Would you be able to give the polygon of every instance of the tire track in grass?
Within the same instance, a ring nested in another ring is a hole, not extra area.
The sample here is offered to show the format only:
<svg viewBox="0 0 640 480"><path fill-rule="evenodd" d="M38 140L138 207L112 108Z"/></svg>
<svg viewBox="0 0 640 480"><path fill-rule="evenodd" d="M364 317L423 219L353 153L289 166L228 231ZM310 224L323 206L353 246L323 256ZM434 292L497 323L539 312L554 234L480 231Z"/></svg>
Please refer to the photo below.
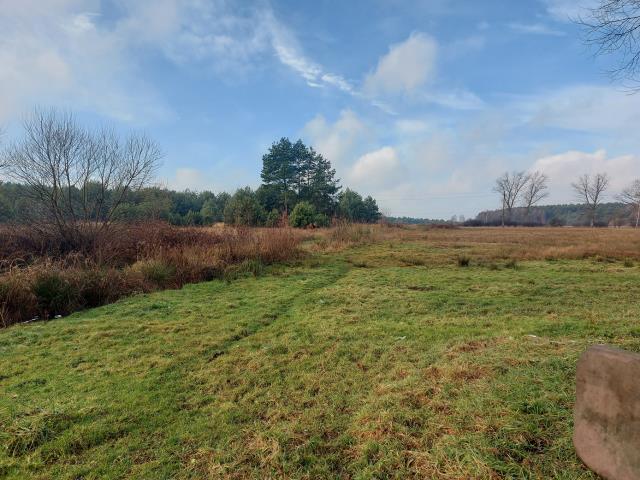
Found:
<svg viewBox="0 0 640 480"><path fill-rule="evenodd" d="M251 324L241 329L236 333L218 343L207 348L203 353L209 362L213 361L225 354L235 345L272 325L289 312L300 298L322 289L338 281L342 278L347 275L351 268L346 262L340 262L333 268L326 268L329 275L325 276L320 272L318 281L312 280L301 288L296 295L291 296L281 303L277 304L273 310L266 313L259 319Z"/></svg>

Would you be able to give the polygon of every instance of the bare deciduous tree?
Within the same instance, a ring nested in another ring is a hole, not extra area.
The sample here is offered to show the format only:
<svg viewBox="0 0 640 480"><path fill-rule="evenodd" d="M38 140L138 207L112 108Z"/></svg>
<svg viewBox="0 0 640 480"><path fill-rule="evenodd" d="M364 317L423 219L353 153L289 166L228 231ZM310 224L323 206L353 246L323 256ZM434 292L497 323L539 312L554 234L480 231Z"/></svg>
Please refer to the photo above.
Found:
<svg viewBox="0 0 640 480"><path fill-rule="evenodd" d="M615 78L624 79L637 83L639 79L640 69L640 0L600 0L599 6L588 10L587 15L576 20L585 29L585 42L595 47L597 55L606 54L617 54L620 58L619 65L610 72Z"/></svg>
<svg viewBox="0 0 640 480"><path fill-rule="evenodd" d="M590 222L590 226L593 227L595 222L597 208L601 201L604 193L608 187L609 181L609 176L605 173L599 173L592 176L586 174L582 175L572 186L578 197L585 205L589 214Z"/></svg>
<svg viewBox="0 0 640 480"><path fill-rule="evenodd" d="M7 165L6 158L7 157L1 153L3 152L0 152L0 172ZM0 145L2 145L2 141L5 133L4 129L0 126Z"/></svg>
<svg viewBox="0 0 640 480"><path fill-rule="evenodd" d="M538 171L535 171L527 176L527 180L522 193L522 204L526 209L527 219L529 219L531 208L543 199L548 196L547 188L548 189L547 181L548 183L548 178L545 174Z"/></svg>
<svg viewBox="0 0 640 480"><path fill-rule="evenodd" d="M640 179L636 179L630 186L624 189L618 197L619 200L635 210L635 228L638 228L640 221Z"/></svg>
<svg viewBox="0 0 640 480"><path fill-rule="evenodd" d="M526 185L528 177L524 172L505 172L502 176L497 179L493 190L501 196L502 210L502 226L505 227L505 214L507 212L510 220L512 216L512 211L519 197L522 190Z"/></svg>
<svg viewBox="0 0 640 480"><path fill-rule="evenodd" d="M72 114L51 110L36 110L24 122L24 138L7 149L5 157L7 177L28 186L33 202L33 227L49 231L55 228L67 249L81 249L91 245L100 235L108 230L128 192L141 188L151 180L162 155L158 146L144 135L132 134L123 139L108 129L92 131L78 125Z"/></svg>

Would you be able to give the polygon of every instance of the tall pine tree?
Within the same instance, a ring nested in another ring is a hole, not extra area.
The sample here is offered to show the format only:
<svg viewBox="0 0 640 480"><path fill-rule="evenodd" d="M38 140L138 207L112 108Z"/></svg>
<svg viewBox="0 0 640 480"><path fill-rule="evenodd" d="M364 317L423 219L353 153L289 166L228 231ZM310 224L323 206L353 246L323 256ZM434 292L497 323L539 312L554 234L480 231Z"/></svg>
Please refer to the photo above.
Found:
<svg viewBox="0 0 640 480"><path fill-rule="evenodd" d="M339 179L335 179L336 171L332 167L330 161L326 159L320 154L316 153L313 149L310 149L310 155L313 159L313 170L310 183L310 201L316 208L318 212L323 213L330 216L335 213L336 205L336 196L340 190Z"/></svg>
<svg viewBox="0 0 640 480"><path fill-rule="evenodd" d="M278 142L273 144L263 158L263 166L261 176L263 184L258 190L261 203L269 203L268 210L273 207L273 199L277 199L279 210L288 213L295 204L300 201L306 201L312 204L318 212L329 216L335 213L336 207L336 197L340 189L339 180L335 178L336 173L330 162L312 148L308 147L300 140L292 144L288 138L283 138Z"/></svg>
<svg viewBox="0 0 640 480"><path fill-rule="evenodd" d="M292 189L297 187L298 179L296 156L293 146L288 138L281 138L279 142L272 144L267 154L262 157L263 165L261 173L261 178L264 186L271 187L277 191L280 198L281 206L284 212L288 213L292 201L292 197L295 192Z"/></svg>

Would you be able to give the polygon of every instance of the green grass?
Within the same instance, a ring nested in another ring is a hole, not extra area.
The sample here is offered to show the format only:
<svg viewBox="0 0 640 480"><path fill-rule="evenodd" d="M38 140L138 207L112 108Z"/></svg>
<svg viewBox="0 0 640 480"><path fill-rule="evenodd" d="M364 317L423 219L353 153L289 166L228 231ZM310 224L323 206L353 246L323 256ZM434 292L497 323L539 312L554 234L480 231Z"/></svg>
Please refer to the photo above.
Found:
<svg viewBox="0 0 640 480"><path fill-rule="evenodd" d="M481 264L472 258L468 267L457 266L459 252L416 243L367 245L331 255L318 255L300 265L271 267L262 276L210 282L133 298L50 322L15 326L0 332L0 477L13 478L380 478L596 478L576 459L571 442L575 363L580 353L591 343L609 343L640 352L640 324L637 319L640 295L640 267L586 260Z"/></svg>

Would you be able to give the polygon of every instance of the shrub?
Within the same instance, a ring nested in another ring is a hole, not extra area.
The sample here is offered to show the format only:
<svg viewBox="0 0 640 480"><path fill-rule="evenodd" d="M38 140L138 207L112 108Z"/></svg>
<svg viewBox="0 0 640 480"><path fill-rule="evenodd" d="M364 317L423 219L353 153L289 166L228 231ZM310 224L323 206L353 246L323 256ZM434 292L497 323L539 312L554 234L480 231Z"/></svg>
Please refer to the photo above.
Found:
<svg viewBox="0 0 640 480"><path fill-rule="evenodd" d="M516 259L514 258L510 258L512 259L507 260L505 264L506 269L507 268L516 269L518 268L518 263Z"/></svg>
<svg viewBox="0 0 640 480"><path fill-rule="evenodd" d="M263 225L266 214L263 208L258 201L255 193L248 187L237 191L231 198L225 207L224 212L224 222L229 225L254 226Z"/></svg>
<svg viewBox="0 0 640 480"><path fill-rule="evenodd" d="M460 267L466 267L470 266L471 259L468 256L464 255L460 255L457 259L457 265Z"/></svg>
<svg viewBox="0 0 640 480"><path fill-rule="evenodd" d="M266 265L295 258L299 253L298 244L302 236L293 229L275 228L271 229L174 227L164 223L149 223L136 225L118 225L118 235L100 244L90 253L62 253L54 248L55 244L37 241L38 236L22 228L17 232L0 228L0 243L4 234L15 240L13 254L19 253L29 260L20 260L17 256L0 262L0 304L0 327L18 322L67 314L79 309L100 306L130 294L177 287L190 283L224 277L228 279L245 274L260 275Z"/></svg>
<svg viewBox="0 0 640 480"><path fill-rule="evenodd" d="M169 286L174 278L176 271L175 267L166 263L161 260L148 260L139 262L133 266L134 270L136 269L140 271L146 281L160 287L165 287Z"/></svg>
<svg viewBox="0 0 640 480"><path fill-rule="evenodd" d="M35 279L32 286L32 290L35 296L38 307L44 318L49 318L56 315L63 315L73 311L77 304L78 298L78 293L66 278L60 273L55 271L46 271L38 275Z"/></svg>
<svg viewBox="0 0 640 480"><path fill-rule="evenodd" d="M133 289L125 284L123 272L113 269L106 269L96 268L88 270L81 270L75 276L74 282L76 283L79 296L79 303L84 308L91 308L103 305L114 301L129 293Z"/></svg>
<svg viewBox="0 0 640 480"><path fill-rule="evenodd" d="M268 213L266 218L265 225L268 227L276 227L280 225L281 220L281 216L280 212L276 209L274 208Z"/></svg>
<svg viewBox="0 0 640 480"><path fill-rule="evenodd" d="M31 289L27 276L23 272L17 271L12 271L10 275L6 275L0 281L0 325L6 327L18 321L24 321L32 319L38 314L37 305L37 300Z"/></svg>
<svg viewBox="0 0 640 480"><path fill-rule="evenodd" d="M316 210L314 206L308 202L303 201L296 204L289 218L289 223L292 227L299 228L303 228L314 225L314 222L317 215Z"/></svg>
<svg viewBox="0 0 640 480"><path fill-rule="evenodd" d="M316 227L329 227L331 222L330 218L325 214L323 213L319 213L315 215L314 219L314 223Z"/></svg>
<svg viewBox="0 0 640 480"><path fill-rule="evenodd" d="M262 275L264 272L264 265L259 259L248 259L238 264L231 265L225 269L224 276L225 281L230 282L230 281L243 276L250 275L257 277Z"/></svg>
<svg viewBox="0 0 640 480"><path fill-rule="evenodd" d="M359 244L370 243L373 239L373 232L372 227L365 225L342 222L330 231L330 238L336 242Z"/></svg>

